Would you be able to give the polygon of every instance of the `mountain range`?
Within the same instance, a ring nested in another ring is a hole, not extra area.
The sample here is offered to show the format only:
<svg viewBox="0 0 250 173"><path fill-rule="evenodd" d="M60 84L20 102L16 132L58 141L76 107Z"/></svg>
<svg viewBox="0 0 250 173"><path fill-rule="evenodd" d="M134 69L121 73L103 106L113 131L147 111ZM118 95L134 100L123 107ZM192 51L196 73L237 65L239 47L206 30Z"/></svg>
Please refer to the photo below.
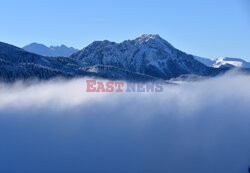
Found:
<svg viewBox="0 0 250 173"><path fill-rule="evenodd" d="M76 52L79 51L79 50L72 47L68 47L64 45L58 46L52 46L48 47L42 44L36 43L32 43L28 45L23 47L23 49L29 52L34 53L45 56L62 56L67 57Z"/></svg>
<svg viewBox="0 0 250 173"><path fill-rule="evenodd" d="M29 52L45 56L61 56L68 57L74 53L78 52L79 50L72 47L68 47L64 45L58 46L52 46L48 47L42 44L36 43L32 43L28 45L23 47L23 49ZM203 58L198 56L194 56L195 59L204 64L207 66L218 68L236 68L234 67L241 68L250 68L250 63L245 61L245 60L239 58L235 58L223 57L215 59Z"/></svg>
<svg viewBox="0 0 250 173"><path fill-rule="evenodd" d="M73 54L69 56L62 56L47 54L42 55L36 50L27 49L27 46L23 49L4 43L0 43L0 80L5 81L25 80L35 78L46 80L51 78L58 77L70 78L74 77L85 76L98 77L115 80L143 81L150 80L168 80L172 78L189 75L194 76L215 76L228 70L228 67L222 68L215 68L210 65L206 65L197 60L197 57L186 53L177 49L158 35L151 35L145 34L133 40L129 40L119 43L111 42L106 40L102 41L96 41L79 51L75 50ZM33 49L35 47L33 43Z"/></svg>

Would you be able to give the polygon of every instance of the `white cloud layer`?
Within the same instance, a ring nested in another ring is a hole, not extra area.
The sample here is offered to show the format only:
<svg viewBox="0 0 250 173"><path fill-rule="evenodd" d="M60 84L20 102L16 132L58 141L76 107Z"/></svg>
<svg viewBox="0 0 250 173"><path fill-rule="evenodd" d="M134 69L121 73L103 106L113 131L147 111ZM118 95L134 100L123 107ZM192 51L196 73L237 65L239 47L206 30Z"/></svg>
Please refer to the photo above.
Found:
<svg viewBox="0 0 250 173"><path fill-rule="evenodd" d="M236 73L232 73L222 76L197 82L184 83L180 85L165 85L163 93L86 93L86 79L78 79L66 81L58 80L35 83L28 85L20 82L13 85L0 84L0 159L1 163L0 172L61 172L158 172L170 172L179 173L184 172L201 173L242 173L247 172L247 168L250 163L250 76Z"/></svg>

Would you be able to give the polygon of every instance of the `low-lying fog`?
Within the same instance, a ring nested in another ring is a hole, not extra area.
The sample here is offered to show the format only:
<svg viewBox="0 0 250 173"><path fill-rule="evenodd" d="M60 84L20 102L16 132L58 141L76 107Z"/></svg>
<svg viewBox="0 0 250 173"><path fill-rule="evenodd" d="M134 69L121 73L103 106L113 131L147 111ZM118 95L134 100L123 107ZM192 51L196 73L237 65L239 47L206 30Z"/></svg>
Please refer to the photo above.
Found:
<svg viewBox="0 0 250 173"><path fill-rule="evenodd" d="M60 80L54 80L47 82L37 82L29 85L18 82L12 85L0 84L0 172L7 173L15 172L34 173L81 173L85 172L110 173L129 173L135 172L150 173L238 173L246 173L250 162L250 76L231 72L223 76L196 82L185 83L178 85L165 85L163 93L86 93L86 78L66 81Z"/></svg>

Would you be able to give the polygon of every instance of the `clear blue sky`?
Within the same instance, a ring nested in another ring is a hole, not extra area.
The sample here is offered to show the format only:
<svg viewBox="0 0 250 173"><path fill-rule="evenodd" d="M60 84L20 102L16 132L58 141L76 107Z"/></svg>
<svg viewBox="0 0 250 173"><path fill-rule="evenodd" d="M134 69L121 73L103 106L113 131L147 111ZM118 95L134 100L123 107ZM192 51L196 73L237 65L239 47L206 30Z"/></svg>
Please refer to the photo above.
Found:
<svg viewBox="0 0 250 173"><path fill-rule="evenodd" d="M0 9L0 41L16 45L21 47L32 42L42 43L46 45L57 45L64 44L75 47L80 49L94 41L107 39L113 41L120 42L126 39L132 39L144 33L158 34L176 47L188 53L210 58L214 58L222 56L237 57L244 58L250 61L250 0L153 0L149 1L145 0L128 0L124 1L114 0L66 0L1 0Z"/></svg>

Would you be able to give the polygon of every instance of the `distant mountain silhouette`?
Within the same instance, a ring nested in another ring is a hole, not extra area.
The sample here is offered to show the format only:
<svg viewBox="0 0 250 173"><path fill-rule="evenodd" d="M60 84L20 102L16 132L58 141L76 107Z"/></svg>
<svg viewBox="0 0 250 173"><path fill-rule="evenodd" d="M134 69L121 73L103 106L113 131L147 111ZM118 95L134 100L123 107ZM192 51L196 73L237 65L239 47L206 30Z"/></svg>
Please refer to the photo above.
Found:
<svg viewBox="0 0 250 173"><path fill-rule="evenodd" d="M23 49L29 52L34 53L45 56L62 56L67 57L74 53L78 51L78 50L72 47L68 47L64 45L58 46L52 46L48 47L42 44L34 43L32 43L28 45L23 47Z"/></svg>

